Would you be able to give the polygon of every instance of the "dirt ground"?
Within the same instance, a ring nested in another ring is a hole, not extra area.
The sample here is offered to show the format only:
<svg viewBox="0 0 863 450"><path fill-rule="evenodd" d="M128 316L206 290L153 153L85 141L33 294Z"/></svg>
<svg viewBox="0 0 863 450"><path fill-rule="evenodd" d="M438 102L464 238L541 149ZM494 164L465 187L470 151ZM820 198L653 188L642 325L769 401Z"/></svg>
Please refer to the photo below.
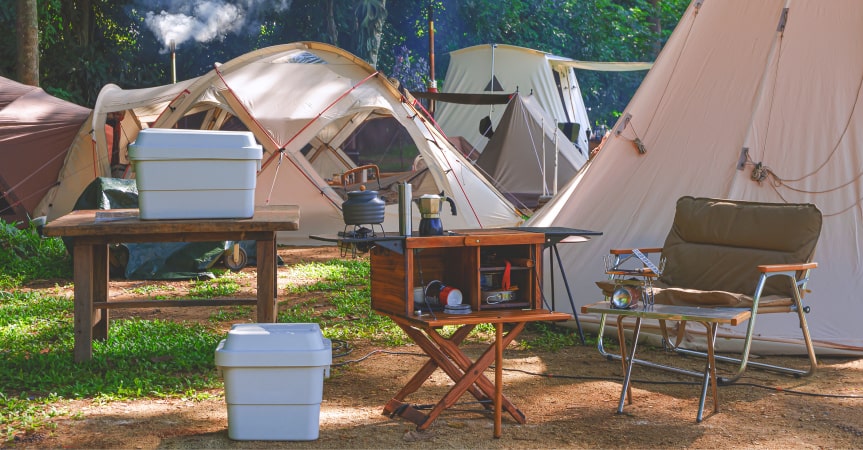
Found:
<svg viewBox="0 0 863 450"><path fill-rule="evenodd" d="M736 385L719 387L720 411L695 423L699 389L695 379L642 367L633 368L633 404L625 406L623 414L616 413L621 383L621 363L601 358L595 347L577 345L558 352L520 351L514 344L504 351L503 393L526 415L527 424L519 425L505 413L502 438L493 439L493 420L466 394L455 407L444 412L426 432L417 432L412 422L382 415L383 406L425 361L418 347L382 348L367 344L356 344L349 354L334 358L331 378L325 379L320 414L320 437L313 441L236 441L229 439L227 409L221 389L212 393L218 397L210 400L150 399L97 404L87 400L70 401L57 406L69 412L52 420L57 427L22 436L4 445L16 448L483 448L863 448L863 359L823 359L815 376L798 379L751 369ZM205 321L213 309L196 307L112 312L112 319L130 315ZM453 384L439 369L421 389L406 399L415 405L435 404ZM338 257L336 248L283 248L278 253L288 263ZM704 362L667 354L644 345L641 357L687 363L697 370ZM763 362L804 364L804 358L763 357ZM140 282L112 281L111 295ZM482 344L466 345L468 354L475 357L484 349ZM293 298L280 296L280 302L289 303ZM280 285L292 282L280 275ZM249 277L249 289L254 286L254 277ZM495 379L492 370L485 376Z"/></svg>

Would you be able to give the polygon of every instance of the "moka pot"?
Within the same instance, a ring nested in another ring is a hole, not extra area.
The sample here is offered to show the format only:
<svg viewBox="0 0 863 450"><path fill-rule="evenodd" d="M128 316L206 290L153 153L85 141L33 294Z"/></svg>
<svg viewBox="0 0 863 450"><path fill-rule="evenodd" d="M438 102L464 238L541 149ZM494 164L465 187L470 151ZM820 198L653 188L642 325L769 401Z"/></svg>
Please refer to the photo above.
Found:
<svg viewBox="0 0 863 450"><path fill-rule="evenodd" d="M452 198L445 196L442 191L440 195L428 194L422 196L414 200L421 214L421 220L419 226L419 232L421 236L434 236L443 234L443 228L440 216L440 212L443 206L443 202L446 201L450 204L452 215L457 215L455 203Z"/></svg>

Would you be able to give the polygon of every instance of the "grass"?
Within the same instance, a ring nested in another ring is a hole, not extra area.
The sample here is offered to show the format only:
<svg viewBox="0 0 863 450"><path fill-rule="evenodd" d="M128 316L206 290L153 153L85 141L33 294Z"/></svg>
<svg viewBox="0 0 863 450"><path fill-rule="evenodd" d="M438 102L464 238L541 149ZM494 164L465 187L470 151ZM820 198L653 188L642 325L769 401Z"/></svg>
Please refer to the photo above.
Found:
<svg viewBox="0 0 863 450"><path fill-rule="evenodd" d="M71 278L71 259L67 254L65 246L61 239L43 239L32 224L28 227L22 227L16 223L10 223L0 220L0 265L3 269L0 273L0 289L9 289L17 287L27 280L38 279Z"/></svg>
<svg viewBox="0 0 863 450"><path fill-rule="evenodd" d="M92 360L82 364L73 364L73 303L68 288L55 287L37 290L20 289L23 285L35 280L54 279L71 280L71 262L58 238L42 239L33 228L18 229L0 221L0 264L4 269L0 276L0 443L9 442L22 433L51 429L55 417L80 418L80 414L65 409L66 401L76 399L104 402L142 398L183 398L195 401L218 395L223 385L214 365L214 349L231 323L253 319L254 308L247 306L218 308L203 323L179 322L158 319L148 320L133 318L112 321L108 340L94 342ZM337 260L318 263L305 263L282 269L279 276L291 278L288 294L302 294L307 300L289 306L278 314L278 322L319 322L325 337L346 342L371 341L388 347L410 343L404 332L389 319L373 312L370 307L369 264L365 259ZM553 351L578 342L574 331L541 324L531 324L531 338L519 341L523 348ZM191 297L206 298L230 295L239 289L239 281L248 274L217 271L217 279L190 282ZM172 291L169 284L143 284L126 291L152 298L162 298L159 292ZM480 325L468 339L487 340L495 333L492 325Z"/></svg>
<svg viewBox="0 0 863 450"><path fill-rule="evenodd" d="M65 399L88 398L101 401L147 397L185 397L222 386L213 364L213 350L224 334L220 328L160 320L127 319L113 322L108 340L94 342L93 360L83 364L73 364L72 299L41 294L37 292L16 292L0 291L0 346L2 354L0 365L0 386L4 386L0 401L0 433L8 442L15 434L41 428L47 420L59 413L55 404Z"/></svg>

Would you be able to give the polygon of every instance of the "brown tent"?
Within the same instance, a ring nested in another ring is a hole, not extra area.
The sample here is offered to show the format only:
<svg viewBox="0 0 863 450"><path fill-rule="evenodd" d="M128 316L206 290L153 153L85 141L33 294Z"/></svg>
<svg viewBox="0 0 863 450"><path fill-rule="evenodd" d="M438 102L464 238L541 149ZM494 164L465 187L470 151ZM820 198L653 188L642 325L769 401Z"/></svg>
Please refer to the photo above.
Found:
<svg viewBox="0 0 863 450"><path fill-rule="evenodd" d="M587 155L579 150L558 127L557 122L544 112L535 96L513 94L493 134L476 161L477 165L511 201L529 208L537 208L541 196L551 196L557 193L558 187L566 184L587 161Z"/></svg>
<svg viewBox="0 0 863 450"><path fill-rule="evenodd" d="M40 88L21 84L0 76L0 195L0 219L9 222L26 222L29 217L33 217L35 208L51 187L57 184L60 171L63 166L67 151L85 121L89 116L91 110L49 95Z"/></svg>

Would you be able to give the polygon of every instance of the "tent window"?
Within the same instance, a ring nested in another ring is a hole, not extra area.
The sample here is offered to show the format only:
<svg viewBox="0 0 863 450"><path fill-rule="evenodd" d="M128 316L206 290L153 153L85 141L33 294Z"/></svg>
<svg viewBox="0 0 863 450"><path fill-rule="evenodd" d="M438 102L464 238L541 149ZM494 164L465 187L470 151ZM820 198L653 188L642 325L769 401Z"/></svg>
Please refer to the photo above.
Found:
<svg viewBox="0 0 863 450"><path fill-rule="evenodd" d="M273 60L273 63L283 63L306 64L327 64L327 62L323 59L318 56L306 51L303 51Z"/></svg>
<svg viewBox="0 0 863 450"><path fill-rule="evenodd" d="M497 76L493 76L489 83L487 85L484 90L487 91L501 91L501 93L504 89L502 87L502 86L496 77Z"/></svg>

